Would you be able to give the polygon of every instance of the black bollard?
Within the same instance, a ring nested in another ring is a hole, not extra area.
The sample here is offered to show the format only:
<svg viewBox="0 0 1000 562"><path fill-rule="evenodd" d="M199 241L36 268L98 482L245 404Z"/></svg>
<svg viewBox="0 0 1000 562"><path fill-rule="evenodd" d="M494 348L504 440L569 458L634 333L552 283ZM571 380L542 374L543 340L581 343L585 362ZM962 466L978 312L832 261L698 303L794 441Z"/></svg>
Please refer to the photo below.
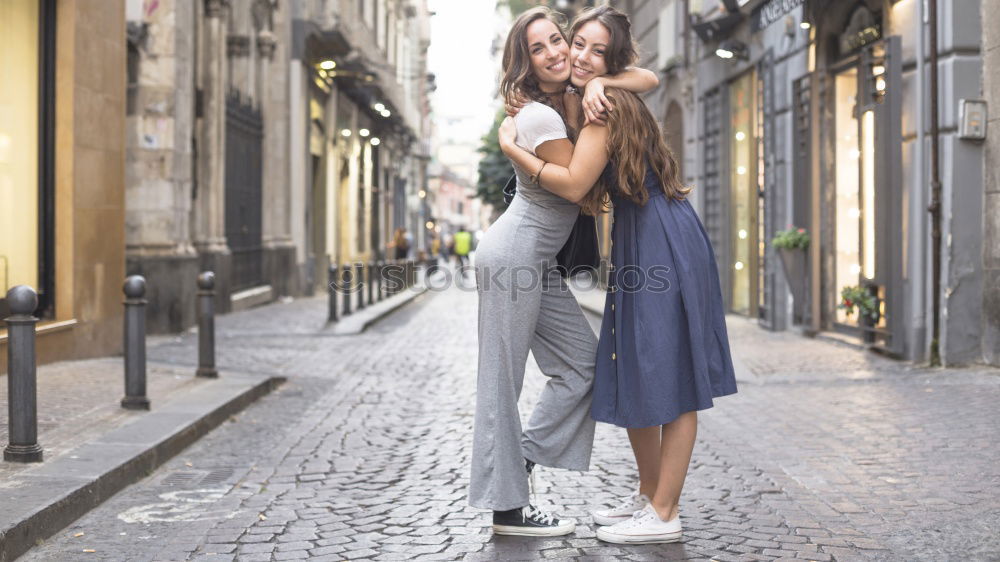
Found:
<svg viewBox="0 0 1000 562"><path fill-rule="evenodd" d="M38 304L37 293L28 285L19 285L10 289L5 296L12 315L5 319L8 327L8 404L9 442L4 451L4 460L12 462L42 462L43 451L37 440L37 384L35 336L35 326L38 319L32 315Z"/></svg>
<svg viewBox="0 0 1000 562"><path fill-rule="evenodd" d="M207 271L200 274L197 279L198 290L199 352L199 364L196 375L200 377L217 378L218 374L215 364L214 296L214 287L215 277L213 272Z"/></svg>
<svg viewBox="0 0 1000 562"><path fill-rule="evenodd" d="M145 309L147 301L144 297L146 288L145 279L138 274L126 278L123 289L125 294L124 345L125 395L121 401L121 406L127 409L150 410L150 402L147 397L146 344Z"/></svg>
<svg viewBox="0 0 1000 562"><path fill-rule="evenodd" d="M328 267L328 322L336 322L338 318L337 311L337 305L336 300L338 293L338 282L336 278L337 270L336 266L331 263Z"/></svg>
<svg viewBox="0 0 1000 562"><path fill-rule="evenodd" d="M341 312L342 316L348 316L351 312L351 292L353 287L352 274L352 269L349 264L345 264L342 268L341 273L342 308Z"/></svg>
<svg viewBox="0 0 1000 562"><path fill-rule="evenodd" d="M374 296L375 276L375 261L370 261L367 265L368 274L366 286L367 286L367 303L370 305L374 304Z"/></svg>
<svg viewBox="0 0 1000 562"><path fill-rule="evenodd" d="M377 301L381 302L384 296L383 293L383 279L385 267L385 262L382 260L378 260L376 263L376 280L377 286L376 297Z"/></svg>
<svg viewBox="0 0 1000 562"><path fill-rule="evenodd" d="M365 296L364 291L365 279L364 262L358 262L355 264L356 276L356 281L355 285L358 293L357 306L358 311L365 309Z"/></svg>
<svg viewBox="0 0 1000 562"><path fill-rule="evenodd" d="M389 295L395 295L403 290L405 283L405 262L398 259L396 259L391 262L390 271L390 278L391 282Z"/></svg>

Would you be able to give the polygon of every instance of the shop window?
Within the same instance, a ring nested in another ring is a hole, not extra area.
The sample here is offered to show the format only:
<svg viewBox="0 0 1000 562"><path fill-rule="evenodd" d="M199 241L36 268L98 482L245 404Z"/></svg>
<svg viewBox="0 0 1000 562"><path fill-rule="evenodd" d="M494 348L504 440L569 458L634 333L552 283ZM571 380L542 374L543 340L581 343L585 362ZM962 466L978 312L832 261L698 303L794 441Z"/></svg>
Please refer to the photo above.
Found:
<svg viewBox="0 0 1000 562"><path fill-rule="evenodd" d="M23 284L33 287L39 294L39 315L48 316L52 313L53 263L52 138L52 76L54 37L54 10L52 0L4 0L0 5L0 319L9 313L3 296L10 287Z"/></svg>

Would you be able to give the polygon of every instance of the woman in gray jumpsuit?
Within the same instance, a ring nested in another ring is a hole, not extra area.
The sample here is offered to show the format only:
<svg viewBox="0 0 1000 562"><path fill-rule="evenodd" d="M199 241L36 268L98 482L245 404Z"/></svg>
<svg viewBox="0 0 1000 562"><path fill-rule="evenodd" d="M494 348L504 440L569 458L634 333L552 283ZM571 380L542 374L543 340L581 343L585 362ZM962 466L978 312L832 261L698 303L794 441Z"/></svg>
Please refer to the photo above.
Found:
<svg viewBox="0 0 1000 562"><path fill-rule="evenodd" d="M567 284L555 269L555 256L567 239L580 211L580 207L539 187L533 177L539 172L517 169L517 195L502 216L492 225L480 241L475 262L479 300L479 355L476 409L469 499L472 506L494 510L494 532L498 534L533 535L564 535L576 529L573 521L561 520L530 505L528 479L533 464L575 470L588 470L595 426L589 415L597 340ZM535 100L524 107L517 116L518 144L534 153L565 154L566 164L573 151L562 116L553 106L561 108L570 69L567 39L547 8L536 8L523 13L513 25L505 46L501 91L508 100L520 92ZM529 349L541 370L549 379L526 426L522 427L517 405ZM613 79L619 86L637 90L650 89L658 83L653 73L632 69Z"/></svg>

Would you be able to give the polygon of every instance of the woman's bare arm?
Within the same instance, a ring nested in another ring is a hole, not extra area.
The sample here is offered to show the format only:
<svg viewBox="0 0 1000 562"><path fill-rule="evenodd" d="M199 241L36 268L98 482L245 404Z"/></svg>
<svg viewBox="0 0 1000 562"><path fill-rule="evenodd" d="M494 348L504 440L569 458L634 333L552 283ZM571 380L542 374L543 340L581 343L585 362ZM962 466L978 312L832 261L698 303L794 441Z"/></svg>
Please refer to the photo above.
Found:
<svg viewBox="0 0 1000 562"><path fill-rule="evenodd" d="M556 162L549 163L515 144L516 128L512 118L506 118L499 129L498 138L502 150L517 166L533 175L542 170L538 180L541 186L547 190L572 202L576 203L583 199L597 181L608 161L607 142L608 134L607 127L595 125L584 127L579 137L568 166L563 166Z"/></svg>
<svg viewBox="0 0 1000 562"><path fill-rule="evenodd" d="M598 122L603 124L602 114L606 111L612 111L613 107L604 93L605 88L619 88L639 94L654 90L659 84L659 80L654 72L641 68L632 67L616 75L608 75L596 77L589 81L584 88L582 103L585 118L587 123Z"/></svg>

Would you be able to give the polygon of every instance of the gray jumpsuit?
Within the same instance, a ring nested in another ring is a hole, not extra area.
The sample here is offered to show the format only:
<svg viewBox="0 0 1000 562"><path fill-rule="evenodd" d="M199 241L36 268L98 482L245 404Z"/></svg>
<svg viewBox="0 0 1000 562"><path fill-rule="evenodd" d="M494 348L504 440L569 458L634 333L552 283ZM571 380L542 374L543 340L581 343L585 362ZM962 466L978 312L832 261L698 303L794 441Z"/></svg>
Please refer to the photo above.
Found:
<svg viewBox="0 0 1000 562"><path fill-rule="evenodd" d="M594 423L589 414L597 344L597 339L565 281L553 269L556 254L564 244L579 213L578 206L535 185L523 171L517 170L517 194L509 207L479 241L475 262L479 303L478 323L479 349L477 395L469 502L474 507L505 511L529 504L525 458L544 466L576 470L588 470L594 434ZM523 108L515 119L518 131L517 144L532 151L545 141L567 137L565 126L556 110L534 101ZM521 426L517 404L522 385L529 348L542 372L549 378L525 428Z"/></svg>

